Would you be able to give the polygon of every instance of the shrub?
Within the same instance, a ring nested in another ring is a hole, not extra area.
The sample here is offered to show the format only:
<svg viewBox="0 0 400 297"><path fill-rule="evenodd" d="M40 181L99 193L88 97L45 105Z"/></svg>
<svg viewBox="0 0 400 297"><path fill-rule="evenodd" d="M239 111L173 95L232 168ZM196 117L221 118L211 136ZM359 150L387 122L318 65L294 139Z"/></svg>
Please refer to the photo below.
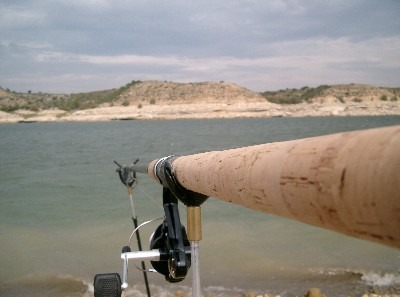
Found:
<svg viewBox="0 0 400 297"><path fill-rule="evenodd" d="M18 104L14 104L16 105L5 106L1 105L3 106L0 106L0 110L6 112L12 112L21 108Z"/></svg>
<svg viewBox="0 0 400 297"><path fill-rule="evenodd" d="M150 100L150 104L152 105L156 104L156 100L154 98Z"/></svg>
<svg viewBox="0 0 400 297"><path fill-rule="evenodd" d="M125 100L122 104L122 106L129 106L130 105L129 101Z"/></svg>
<svg viewBox="0 0 400 297"><path fill-rule="evenodd" d="M397 96L393 95L395 96L391 97L390 101L397 101L398 100Z"/></svg>
<svg viewBox="0 0 400 297"><path fill-rule="evenodd" d="M381 101L387 101L387 95L382 95L380 98Z"/></svg>
<svg viewBox="0 0 400 297"><path fill-rule="evenodd" d="M314 98L322 95L323 91L330 88L328 85L321 85L316 88L312 88L304 89L306 91L301 95L301 99L305 101L309 101Z"/></svg>
<svg viewBox="0 0 400 297"><path fill-rule="evenodd" d="M35 104L30 105L28 108L30 111L38 112L39 111L39 107Z"/></svg>

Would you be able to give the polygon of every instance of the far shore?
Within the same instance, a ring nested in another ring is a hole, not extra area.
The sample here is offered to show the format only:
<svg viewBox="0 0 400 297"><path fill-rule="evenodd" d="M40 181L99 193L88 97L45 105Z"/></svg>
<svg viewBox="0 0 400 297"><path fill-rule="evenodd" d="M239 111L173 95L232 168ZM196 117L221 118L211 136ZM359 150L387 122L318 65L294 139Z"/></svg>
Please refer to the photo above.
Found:
<svg viewBox="0 0 400 297"><path fill-rule="evenodd" d="M400 102L376 102L348 103L344 104L338 103L329 104L325 103L308 103L285 105L271 104L273 103L265 102L211 103L174 104L162 103L144 105L116 106L107 106L89 109L68 112L56 109L48 110L41 110L36 112L25 110L17 110L11 113L8 113L0 111L0 123L20 123L43 122L78 122L124 120L189 119L242 118L296 117L327 116L371 116L400 115Z"/></svg>

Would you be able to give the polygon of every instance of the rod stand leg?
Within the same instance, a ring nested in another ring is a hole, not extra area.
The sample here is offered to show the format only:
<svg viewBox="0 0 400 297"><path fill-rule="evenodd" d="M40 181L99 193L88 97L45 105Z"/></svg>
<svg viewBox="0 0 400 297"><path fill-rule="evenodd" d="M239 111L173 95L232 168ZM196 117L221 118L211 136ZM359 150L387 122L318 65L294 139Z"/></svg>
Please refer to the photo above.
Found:
<svg viewBox="0 0 400 297"><path fill-rule="evenodd" d="M192 277L192 297L201 297L201 289L200 276L199 255L199 241L192 241L190 242L191 246L191 255Z"/></svg>

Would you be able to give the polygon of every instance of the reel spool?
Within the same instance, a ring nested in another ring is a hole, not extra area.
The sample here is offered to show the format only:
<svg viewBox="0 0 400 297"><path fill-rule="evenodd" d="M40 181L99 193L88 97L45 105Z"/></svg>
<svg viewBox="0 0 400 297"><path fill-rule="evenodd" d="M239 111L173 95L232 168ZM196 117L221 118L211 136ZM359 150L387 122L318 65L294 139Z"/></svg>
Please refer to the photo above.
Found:
<svg viewBox="0 0 400 297"><path fill-rule="evenodd" d="M182 269L180 270L185 274L177 278L173 266L172 259L168 259L167 261L151 261L151 264L156 271L161 274L164 275L166 280L171 283L176 283L182 281L186 275L186 273L190 266L190 243L188 240L186 230L184 226L182 226L181 229L184 247L185 247L185 253L187 256L189 264L186 270ZM165 223L160 224L150 238L150 249L158 249L161 251L167 251L168 247L167 236L168 232L167 227ZM171 276L175 274L175 278Z"/></svg>

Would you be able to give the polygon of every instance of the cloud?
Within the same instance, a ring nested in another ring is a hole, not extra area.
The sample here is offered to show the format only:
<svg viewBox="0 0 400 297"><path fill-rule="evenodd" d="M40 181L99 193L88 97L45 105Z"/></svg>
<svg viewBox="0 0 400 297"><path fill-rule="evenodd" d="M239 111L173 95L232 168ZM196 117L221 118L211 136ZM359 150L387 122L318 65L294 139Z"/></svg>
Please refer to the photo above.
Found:
<svg viewBox="0 0 400 297"><path fill-rule="evenodd" d="M20 6L15 6L1 7L0 5L0 27L4 30L9 29L13 29L26 28L33 25L36 26L44 23L45 18L45 14L39 11L31 10L25 8Z"/></svg>
<svg viewBox="0 0 400 297"><path fill-rule="evenodd" d="M264 44L263 49L270 54L264 57L246 58L224 56L201 58L193 58L182 56L158 56L129 54L115 55L89 55L73 54L51 51L46 51L38 53L35 58L38 62L62 61L67 62L75 61L97 65L112 66L122 65L177 66L184 66L194 70L207 65L221 69L226 69L232 66L245 67L267 66L276 67L282 67L285 65L291 65L291 67L301 67L310 66L310 62L316 65L326 66L335 63L341 64L361 61L365 63L376 63L383 67L400 67L400 59L398 59L398 51L400 48L400 38L379 38L365 41L355 42L347 38L332 39L322 38L290 41L268 44ZM20 47L26 46L32 49L39 49L49 47L49 44L33 44L24 45L20 43Z"/></svg>
<svg viewBox="0 0 400 297"><path fill-rule="evenodd" d="M0 39L0 85L17 89L79 91L120 86L132 80L152 79L186 81L219 80L231 81L257 91L261 90L340 82L355 82L397 86L400 73L398 52L400 52L400 21L396 13L400 8L400 2L394 1L377 2L372 0L360 1L337 0L333 1L271 0L201 1L172 0L167 2L159 0L90 0L86 1L70 0L21 0L5 1L0 4L0 21L2 32Z"/></svg>

